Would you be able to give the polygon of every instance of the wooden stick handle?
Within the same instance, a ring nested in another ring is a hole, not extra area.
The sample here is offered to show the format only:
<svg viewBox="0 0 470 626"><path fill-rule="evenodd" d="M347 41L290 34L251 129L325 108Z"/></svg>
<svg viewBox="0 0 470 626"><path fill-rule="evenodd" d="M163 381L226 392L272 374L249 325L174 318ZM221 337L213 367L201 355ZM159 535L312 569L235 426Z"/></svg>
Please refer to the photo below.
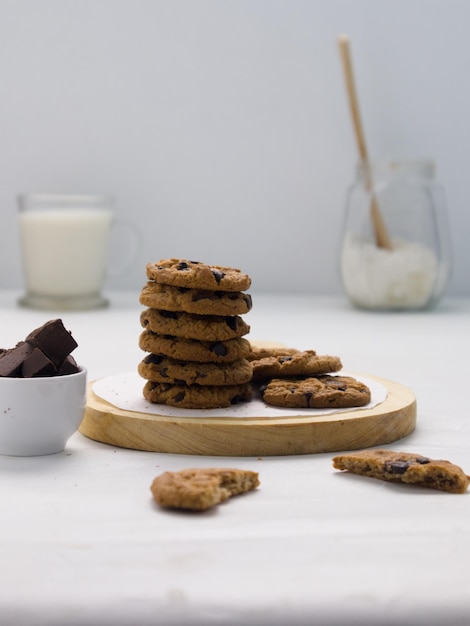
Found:
<svg viewBox="0 0 470 626"><path fill-rule="evenodd" d="M360 157L364 164L368 164L368 157L366 144L362 126L358 100L356 91L350 51L349 39L345 35L341 35L338 40L339 48L343 69L348 99L353 125L355 135Z"/></svg>
<svg viewBox="0 0 470 626"><path fill-rule="evenodd" d="M365 138L362 125L352 65L349 41L347 36L341 35L338 40L340 54L342 62L346 87L355 136L360 158L363 164L367 190L371 193L371 218L373 223L375 239L377 246L391 250L392 246L388 233L375 196L372 192L373 183L372 179Z"/></svg>

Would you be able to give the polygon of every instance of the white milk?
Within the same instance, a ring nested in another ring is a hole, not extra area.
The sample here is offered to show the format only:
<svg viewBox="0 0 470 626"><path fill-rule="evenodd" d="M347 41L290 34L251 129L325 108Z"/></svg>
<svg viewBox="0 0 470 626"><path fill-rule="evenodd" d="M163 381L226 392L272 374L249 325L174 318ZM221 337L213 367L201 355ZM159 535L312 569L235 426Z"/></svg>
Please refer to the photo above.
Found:
<svg viewBox="0 0 470 626"><path fill-rule="evenodd" d="M62 210L42 209L20 212L19 222L22 250L24 275L28 293L52 297L73 297L100 293L105 273L108 239L112 216L112 212L106 209L68 208Z"/></svg>

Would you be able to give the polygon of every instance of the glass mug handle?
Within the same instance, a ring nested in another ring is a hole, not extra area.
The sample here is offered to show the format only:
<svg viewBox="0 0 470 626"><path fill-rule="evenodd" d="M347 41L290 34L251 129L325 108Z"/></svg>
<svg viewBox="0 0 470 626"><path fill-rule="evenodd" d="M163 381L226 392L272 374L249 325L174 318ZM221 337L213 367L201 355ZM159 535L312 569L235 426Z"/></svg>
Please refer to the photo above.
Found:
<svg viewBox="0 0 470 626"><path fill-rule="evenodd" d="M112 279L126 272L136 259L142 239L139 231L133 223L119 218L113 218L111 225L109 247L106 272L106 277Z"/></svg>

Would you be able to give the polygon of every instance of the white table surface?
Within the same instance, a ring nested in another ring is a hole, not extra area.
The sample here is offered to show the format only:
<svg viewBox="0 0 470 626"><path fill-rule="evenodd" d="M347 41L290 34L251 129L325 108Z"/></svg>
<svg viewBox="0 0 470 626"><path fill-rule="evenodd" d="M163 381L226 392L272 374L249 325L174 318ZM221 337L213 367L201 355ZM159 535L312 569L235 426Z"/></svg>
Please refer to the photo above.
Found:
<svg viewBox="0 0 470 626"><path fill-rule="evenodd" d="M70 439L64 453L37 458L0 457L0 625L133 625L287 624L470 625L470 493L457 495L392 484L338 472L332 469L332 454L253 458L180 456L120 449L95 442L77 433ZM279 341L292 346L340 356L347 371L367 373L401 383L415 391L418 403L417 428L412 435L387 447L451 460L470 472L470 383L468 364L470 349L470 300L445 300L436 311L417 313L372 313L353 310L344 299L253 294L254 308L245 318L252 326L249 338ZM111 294L111 307L101 311L76 313L44 312L17 308L15 293L0 292L0 347L10 347L46 320L60 316L80 344L74 356L88 368L90 380L134 370L143 355L136 344L140 333L138 294ZM193 514L161 510L154 504L149 489L153 477L166 470L177 470L192 466L232 466L259 471L260 490L232 499L207 513Z"/></svg>

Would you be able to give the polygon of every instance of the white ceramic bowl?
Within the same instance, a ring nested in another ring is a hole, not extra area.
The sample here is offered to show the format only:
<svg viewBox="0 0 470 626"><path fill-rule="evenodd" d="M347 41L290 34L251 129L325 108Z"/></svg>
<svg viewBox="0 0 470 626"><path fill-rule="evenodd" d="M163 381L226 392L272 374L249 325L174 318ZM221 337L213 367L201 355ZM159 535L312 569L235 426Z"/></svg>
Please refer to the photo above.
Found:
<svg viewBox="0 0 470 626"><path fill-rule="evenodd" d="M0 377L0 454L15 456L32 456L53 454L64 450L68 439L76 432L83 418L86 404L86 387L87 371L82 367L79 373L53 377L21 378Z"/></svg>

